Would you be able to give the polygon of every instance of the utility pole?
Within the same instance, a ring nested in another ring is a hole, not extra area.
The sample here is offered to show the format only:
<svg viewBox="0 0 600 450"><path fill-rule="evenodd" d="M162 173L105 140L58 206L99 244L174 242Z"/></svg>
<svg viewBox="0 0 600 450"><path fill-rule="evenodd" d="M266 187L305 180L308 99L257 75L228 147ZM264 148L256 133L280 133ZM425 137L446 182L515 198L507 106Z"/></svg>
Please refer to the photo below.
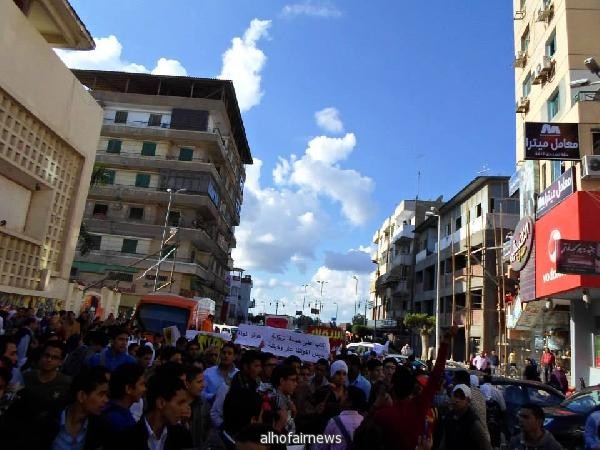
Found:
<svg viewBox="0 0 600 450"><path fill-rule="evenodd" d="M358 278L355 274L351 277L355 280L355 301L354 316L356 316L357 312L358 293Z"/></svg>
<svg viewBox="0 0 600 450"><path fill-rule="evenodd" d="M172 201L173 190L169 188L167 190L169 197L165 218L163 229L158 263L157 262L155 273L154 286L153 290L155 293L158 289L158 283L160 267L162 262L163 256L163 251L165 243L167 226L168 226L168 221L171 209ZM176 191L175 190L175 194L187 191L184 189L180 189ZM168 281L172 283L172 279Z"/></svg>
<svg viewBox="0 0 600 450"><path fill-rule="evenodd" d="M320 325L320 318L321 312L323 305L323 291L324 285L328 283L328 281L321 281L317 280L319 281L315 281L321 285L320 290L320 302L318 310L318 322Z"/></svg>
<svg viewBox="0 0 600 450"><path fill-rule="evenodd" d="M308 286L310 286L310 284L305 284L301 286L304 287L304 292L302 308L302 314L304 314L305 305L306 295L306 291Z"/></svg>

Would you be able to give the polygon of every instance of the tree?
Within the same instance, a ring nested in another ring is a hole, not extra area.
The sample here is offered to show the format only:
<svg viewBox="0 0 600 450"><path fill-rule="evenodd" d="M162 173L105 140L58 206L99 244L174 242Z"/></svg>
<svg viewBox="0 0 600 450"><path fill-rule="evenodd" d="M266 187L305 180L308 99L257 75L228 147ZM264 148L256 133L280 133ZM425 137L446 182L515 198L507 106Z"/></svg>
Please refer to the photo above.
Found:
<svg viewBox="0 0 600 450"><path fill-rule="evenodd" d="M77 243L77 249L82 257L86 255L93 249L93 243L94 243L92 235L88 231L84 221L80 225L80 230ZM94 164L90 180L90 187L93 187L107 184L107 170L104 165L96 163Z"/></svg>
<svg viewBox="0 0 600 450"><path fill-rule="evenodd" d="M435 327L435 317L429 315L424 313L408 313L404 318L404 323L407 328L410 328L420 333L421 339L421 345L422 349L421 354L421 359L427 359L427 355L429 338Z"/></svg>
<svg viewBox="0 0 600 450"><path fill-rule="evenodd" d="M365 317L363 314L357 313L352 319L352 324L355 325L365 325L366 321L365 322Z"/></svg>
<svg viewBox="0 0 600 450"><path fill-rule="evenodd" d="M352 334L357 336L362 339L369 334L370 334L371 330L366 326L361 324L354 324L352 327Z"/></svg>

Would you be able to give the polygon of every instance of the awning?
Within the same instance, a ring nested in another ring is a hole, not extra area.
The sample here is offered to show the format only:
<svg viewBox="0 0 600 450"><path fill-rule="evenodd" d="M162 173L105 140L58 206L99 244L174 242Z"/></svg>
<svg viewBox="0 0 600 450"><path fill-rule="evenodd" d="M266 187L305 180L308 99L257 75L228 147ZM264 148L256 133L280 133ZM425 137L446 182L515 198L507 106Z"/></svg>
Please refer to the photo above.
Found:
<svg viewBox="0 0 600 450"><path fill-rule="evenodd" d="M105 264L83 261L74 261L72 267L77 268L80 272L97 273L116 272L133 273L137 273L140 269L134 267L130 267L126 266Z"/></svg>

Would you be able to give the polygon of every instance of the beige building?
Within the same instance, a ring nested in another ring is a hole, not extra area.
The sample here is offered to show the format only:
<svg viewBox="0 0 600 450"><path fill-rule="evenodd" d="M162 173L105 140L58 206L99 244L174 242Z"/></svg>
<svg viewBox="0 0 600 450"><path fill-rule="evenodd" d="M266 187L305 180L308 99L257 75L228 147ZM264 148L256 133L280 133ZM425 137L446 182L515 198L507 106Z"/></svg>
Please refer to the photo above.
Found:
<svg viewBox="0 0 600 450"><path fill-rule="evenodd" d="M68 307L74 296L81 296L81 292L69 283L69 275L85 204L101 124L102 110L54 52L53 48L88 50L94 47L93 39L66 0L0 1L0 66L0 301L36 307L43 303L53 303L47 307Z"/></svg>
<svg viewBox="0 0 600 450"><path fill-rule="evenodd" d="M516 160L523 180L521 188L521 209L528 215L533 214L533 194L540 192L550 185L560 174L573 165L577 166L578 187L583 190L600 190L600 170L582 172L583 166L589 166L592 158L600 161L600 96L597 85L590 85L584 82L600 81L600 77L591 73L583 62L593 56L600 62L600 4L594 0L514 0L515 85L516 107ZM524 122L566 122L579 123L580 150L583 163L566 161L524 161L525 144Z"/></svg>
<svg viewBox="0 0 600 450"><path fill-rule="evenodd" d="M231 266L230 251L236 244L233 230L239 224L246 164L253 163L232 82L222 80L113 72L74 70L75 74L103 108L103 125L97 146L96 162L102 173L102 178L92 185L86 206L84 223L91 236L91 251L84 255L78 254L73 265L73 278L88 286L117 288L121 293L121 307L133 307L141 295L156 290L191 297L208 297L216 301L216 318L228 293L227 278ZM158 279L156 275L164 235L165 241Z"/></svg>

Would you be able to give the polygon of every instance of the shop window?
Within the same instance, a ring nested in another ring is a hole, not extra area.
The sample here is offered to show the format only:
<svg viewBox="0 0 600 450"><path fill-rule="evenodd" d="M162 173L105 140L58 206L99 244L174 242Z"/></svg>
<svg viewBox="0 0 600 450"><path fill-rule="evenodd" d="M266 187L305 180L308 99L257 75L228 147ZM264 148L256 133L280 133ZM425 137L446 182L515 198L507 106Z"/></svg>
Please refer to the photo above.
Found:
<svg viewBox="0 0 600 450"><path fill-rule="evenodd" d="M157 143L153 142L143 142L141 153L141 155L146 156L155 156Z"/></svg>
<svg viewBox="0 0 600 450"><path fill-rule="evenodd" d="M128 112L126 111L117 111L115 115L114 123L126 123L127 121L128 116Z"/></svg>
<svg viewBox="0 0 600 450"><path fill-rule="evenodd" d="M121 251L123 253L130 253L134 254L137 253L137 248L138 240L132 239L123 239Z"/></svg>

